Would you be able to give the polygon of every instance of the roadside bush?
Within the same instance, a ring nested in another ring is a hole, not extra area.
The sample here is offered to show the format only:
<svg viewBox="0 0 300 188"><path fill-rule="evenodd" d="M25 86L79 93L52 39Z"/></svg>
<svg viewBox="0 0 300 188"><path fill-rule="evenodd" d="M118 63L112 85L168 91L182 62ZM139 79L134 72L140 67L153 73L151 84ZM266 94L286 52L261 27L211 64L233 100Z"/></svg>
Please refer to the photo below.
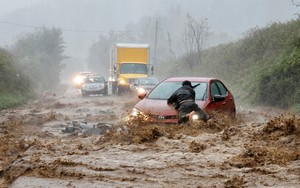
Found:
<svg viewBox="0 0 300 188"><path fill-rule="evenodd" d="M27 77L23 75L21 71L17 68L16 63L13 57L9 52L5 50L0 48L0 103L0 110L16 106L24 103L30 98L33 96L31 86Z"/></svg>

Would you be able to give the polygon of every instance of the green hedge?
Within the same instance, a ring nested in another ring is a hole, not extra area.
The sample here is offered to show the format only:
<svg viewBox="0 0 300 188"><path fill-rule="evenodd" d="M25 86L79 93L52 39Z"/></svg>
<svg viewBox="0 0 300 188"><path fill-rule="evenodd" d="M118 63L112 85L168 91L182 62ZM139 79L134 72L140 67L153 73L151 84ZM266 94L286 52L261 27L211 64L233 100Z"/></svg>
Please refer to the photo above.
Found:
<svg viewBox="0 0 300 188"><path fill-rule="evenodd" d="M299 109L300 101L300 89L299 85L300 81L300 45L294 45L294 48L293 48L282 55L282 57L279 62L275 63L268 69L262 72L258 81L258 100L262 103L266 105L270 105L283 108L292 108L297 110L297 105ZM299 37L298 41L300 41Z"/></svg>

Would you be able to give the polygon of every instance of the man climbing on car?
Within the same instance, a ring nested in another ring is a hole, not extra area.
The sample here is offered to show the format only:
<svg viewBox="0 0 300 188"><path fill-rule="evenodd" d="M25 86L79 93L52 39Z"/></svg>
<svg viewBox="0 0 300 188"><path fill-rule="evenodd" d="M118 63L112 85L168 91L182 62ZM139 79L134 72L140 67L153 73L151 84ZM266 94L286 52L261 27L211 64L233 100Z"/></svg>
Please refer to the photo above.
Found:
<svg viewBox="0 0 300 188"><path fill-rule="evenodd" d="M199 118L206 122L208 119L208 115L201 109L199 107L195 102L195 98L196 94L195 93L194 88L198 86L199 85L192 86L191 82L187 80L186 80L182 82L182 86L178 89L171 95L167 101L168 106L172 106L177 110L178 114L178 123L187 123L190 118L192 114L197 114Z"/></svg>

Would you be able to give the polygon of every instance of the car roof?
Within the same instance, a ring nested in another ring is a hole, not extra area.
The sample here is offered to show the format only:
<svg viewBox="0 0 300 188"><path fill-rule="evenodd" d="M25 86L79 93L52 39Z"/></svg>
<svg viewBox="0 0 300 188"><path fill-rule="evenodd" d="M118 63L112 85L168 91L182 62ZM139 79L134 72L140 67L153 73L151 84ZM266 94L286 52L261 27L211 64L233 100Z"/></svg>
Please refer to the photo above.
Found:
<svg viewBox="0 0 300 188"><path fill-rule="evenodd" d="M167 82L172 81L183 81L188 80L192 82L209 82L211 80L216 80L216 78L206 77L171 77L164 80L165 81Z"/></svg>
<svg viewBox="0 0 300 188"><path fill-rule="evenodd" d="M91 74L91 72L79 72L79 74Z"/></svg>
<svg viewBox="0 0 300 188"><path fill-rule="evenodd" d="M154 79L158 80L158 78L154 77L139 77L141 78L137 78L137 80L150 79Z"/></svg>

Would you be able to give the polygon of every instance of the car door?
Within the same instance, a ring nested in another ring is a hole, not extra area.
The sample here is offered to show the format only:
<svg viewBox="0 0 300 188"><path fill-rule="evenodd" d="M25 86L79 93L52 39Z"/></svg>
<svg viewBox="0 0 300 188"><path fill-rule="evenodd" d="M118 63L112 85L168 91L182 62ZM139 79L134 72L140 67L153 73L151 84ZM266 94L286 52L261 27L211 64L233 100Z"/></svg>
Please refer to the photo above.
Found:
<svg viewBox="0 0 300 188"><path fill-rule="evenodd" d="M211 102L211 111L214 111L221 112L223 107L222 108L223 104L222 106L222 101L216 101L215 98L216 95L221 95L220 91L216 83L216 81L214 81L210 83L210 93L211 97L210 95L212 101Z"/></svg>
<svg viewBox="0 0 300 188"><path fill-rule="evenodd" d="M210 87L212 102L212 108L214 111L225 112L230 112L230 107L232 99L231 100L229 94L228 96L228 91L226 87L223 84L223 83L218 80L215 80L211 82Z"/></svg>
<svg viewBox="0 0 300 188"><path fill-rule="evenodd" d="M217 83L219 90L220 88L221 95L225 97L224 101L222 102L224 103L223 106L223 111L230 114L230 112L231 114L234 108L234 104L233 97L228 90L224 85L222 82L218 81L215 83Z"/></svg>

